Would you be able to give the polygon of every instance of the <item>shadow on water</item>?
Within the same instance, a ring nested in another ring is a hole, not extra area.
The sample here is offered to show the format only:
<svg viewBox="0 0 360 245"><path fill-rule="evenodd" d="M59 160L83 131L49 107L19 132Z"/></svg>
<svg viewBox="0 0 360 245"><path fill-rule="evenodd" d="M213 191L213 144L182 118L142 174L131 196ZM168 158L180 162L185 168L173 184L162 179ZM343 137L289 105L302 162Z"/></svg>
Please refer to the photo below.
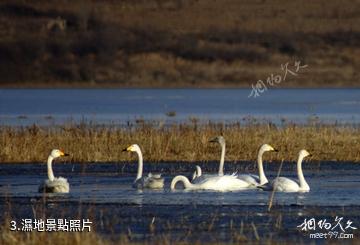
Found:
<svg viewBox="0 0 360 245"><path fill-rule="evenodd" d="M151 171L164 173L166 186L164 190L157 191L149 190L137 191L131 187L136 171L136 164L119 163L55 164L54 169L56 175L67 177L72 191L68 194L52 194L44 195L37 192L38 186L46 177L46 168L44 164L0 164L0 208L5 211L0 214L2 221L7 217L20 221L25 218L45 218L90 219L93 223L93 228L102 235L111 237L122 232L129 235L132 239L140 241L166 235L173 240L187 239L191 241L199 240L206 241L234 241L239 234L255 240L258 234L261 238L268 238L295 241L308 239L308 233L300 231L299 225L307 218L334 220L336 216L344 217L344 220L351 220L356 227L360 227L360 165L353 163L320 162L304 165L304 174L312 190L308 193L276 193L271 211L268 211L270 192L255 189L235 192L230 192L186 191L182 190L170 191L169 186L173 176L183 174L190 177L194 168L194 164L184 163L166 163L150 164L145 167L145 172ZM225 172L256 172L253 163L227 163ZM284 163L281 175L296 178L295 164ZM279 163L267 164L265 170L269 179L273 179L276 175ZM201 164L204 172L216 172L217 162Z"/></svg>

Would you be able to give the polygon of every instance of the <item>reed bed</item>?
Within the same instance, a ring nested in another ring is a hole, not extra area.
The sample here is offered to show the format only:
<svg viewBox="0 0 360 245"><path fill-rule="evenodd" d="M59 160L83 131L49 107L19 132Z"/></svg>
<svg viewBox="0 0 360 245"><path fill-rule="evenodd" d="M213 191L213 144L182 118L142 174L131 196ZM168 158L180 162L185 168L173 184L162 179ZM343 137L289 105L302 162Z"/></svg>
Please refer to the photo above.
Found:
<svg viewBox="0 0 360 245"><path fill-rule="evenodd" d="M226 161L239 161L256 159L257 150L261 144L268 143L279 149L279 153L269 154L265 157L270 161L290 160L295 160L300 149L304 148L313 154L312 161L347 161L360 162L360 128L353 126L320 125L302 126L290 125L279 127L272 125L248 125L234 124L230 125L210 123L199 125L195 122L186 124L177 124L166 126L156 126L145 123L123 127L85 124L50 127L31 126L27 127L0 127L0 163L23 162L44 162L52 148L62 148L72 156L64 161L81 162L110 162L135 161L136 157L132 154L121 151L126 147L135 143L139 144L143 151L145 161L162 162L186 161L190 162L201 161L211 161L219 159L220 150L219 145L207 142L214 136L221 135L225 137L227 146L226 155Z"/></svg>
<svg viewBox="0 0 360 245"><path fill-rule="evenodd" d="M65 245L69 244L74 245L86 244L101 245L130 244L165 244L163 245L174 244L185 245L190 244L195 245L204 243L200 241L193 242L187 241L172 241L166 236L150 241L136 242L130 240L126 234L121 234L118 239L106 239L94 232L86 233L47 232L12 232L5 228L4 230L0 229L1 233L0 238L0 243L3 245L11 245L15 244L22 245L38 245L42 244ZM206 244L236 244L240 243L253 244L284 244L283 242L277 241L267 238L268 239L254 240L249 240L238 232L234 233L234 240L227 242L206 242Z"/></svg>
<svg viewBox="0 0 360 245"><path fill-rule="evenodd" d="M58 245L75 244L73 245L82 244L105 245L116 244L102 238L95 233L73 233L75 234L60 232L12 232L5 228L1 233L0 238L1 244L6 245L16 244L21 245L28 245L49 244ZM126 238L120 238L118 244L130 244Z"/></svg>

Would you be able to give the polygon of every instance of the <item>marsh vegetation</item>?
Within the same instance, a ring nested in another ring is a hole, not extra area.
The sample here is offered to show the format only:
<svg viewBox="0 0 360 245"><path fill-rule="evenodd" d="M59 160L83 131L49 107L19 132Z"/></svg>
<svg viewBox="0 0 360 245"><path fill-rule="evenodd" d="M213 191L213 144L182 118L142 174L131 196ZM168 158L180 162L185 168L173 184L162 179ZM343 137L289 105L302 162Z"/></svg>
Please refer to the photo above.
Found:
<svg viewBox="0 0 360 245"><path fill-rule="evenodd" d="M127 146L136 143L141 146L144 156L144 161L157 162L165 161L170 162L185 161L192 162L217 160L220 156L220 149L215 145L208 142L214 136L221 135L225 137L227 145L226 161L233 162L244 160L255 160L258 148L264 143L268 143L279 149L279 153L267 156L267 160L295 160L299 150L304 148L313 154L312 161L345 161L360 162L360 130L357 126L319 125L298 126L294 125L278 126L271 124L248 125L215 123L198 124L196 120L191 123L167 125L154 125L143 122L121 127L117 126L86 124L66 124L54 127L44 127L35 125L24 127L0 127L0 162L44 162L52 148L62 148L72 156L67 161L82 162L110 162L137 161L134 157L121 151Z"/></svg>

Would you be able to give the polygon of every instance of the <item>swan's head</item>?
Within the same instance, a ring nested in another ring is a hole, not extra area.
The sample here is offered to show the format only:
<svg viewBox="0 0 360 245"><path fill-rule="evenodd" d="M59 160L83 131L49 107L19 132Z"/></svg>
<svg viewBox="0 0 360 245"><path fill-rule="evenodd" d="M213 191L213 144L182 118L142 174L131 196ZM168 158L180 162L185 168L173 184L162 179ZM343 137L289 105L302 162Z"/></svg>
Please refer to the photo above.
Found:
<svg viewBox="0 0 360 245"><path fill-rule="evenodd" d="M192 179L193 180L196 178L200 177L202 175L202 171L200 166L196 165L196 169L193 174Z"/></svg>
<svg viewBox="0 0 360 245"><path fill-rule="evenodd" d="M264 144L260 147L260 151L264 152L271 151L277 152L279 151L270 145L268 144Z"/></svg>
<svg viewBox="0 0 360 245"><path fill-rule="evenodd" d="M137 152L141 151L140 147L138 146L140 145L134 144L122 150L125 151Z"/></svg>
<svg viewBox="0 0 360 245"><path fill-rule="evenodd" d="M63 150L55 149L53 149L50 154L51 157L56 158L65 156L69 156L70 155L66 153L65 154Z"/></svg>
<svg viewBox="0 0 360 245"><path fill-rule="evenodd" d="M218 143L222 145L223 144L225 144L225 138L222 136L218 136L216 137L211 139L209 142L216 143Z"/></svg>
<svg viewBox="0 0 360 245"><path fill-rule="evenodd" d="M299 158L304 158L308 156L312 156L311 155L307 150L303 149L299 152Z"/></svg>

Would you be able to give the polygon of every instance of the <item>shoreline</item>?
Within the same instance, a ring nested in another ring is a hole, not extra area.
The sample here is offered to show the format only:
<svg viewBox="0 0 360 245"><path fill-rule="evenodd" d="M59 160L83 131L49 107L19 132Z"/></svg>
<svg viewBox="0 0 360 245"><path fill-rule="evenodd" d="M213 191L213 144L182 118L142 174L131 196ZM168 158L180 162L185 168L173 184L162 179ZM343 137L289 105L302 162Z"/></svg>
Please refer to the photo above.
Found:
<svg viewBox="0 0 360 245"><path fill-rule="evenodd" d="M251 85L255 82L250 82L246 84L225 84L221 83L217 84L210 84L196 85L178 83L175 85L172 84L164 86L144 85L121 84L115 83L87 83L81 82L77 83L55 82L50 84L48 83L33 83L21 82L23 83L18 83L0 84L0 89L68 89L150 89L148 90L155 89L246 89L251 90ZM315 85L311 84L304 84L303 80L298 83L293 83L288 85L284 85L271 87L272 90L281 89L360 89L360 86L358 82L343 85L341 84L330 85L326 84L319 84Z"/></svg>
<svg viewBox="0 0 360 245"><path fill-rule="evenodd" d="M166 83L168 84L148 84L144 83L138 84L110 82L66 82L62 81L42 82L28 82L18 81L20 82L4 83L0 83L0 89L247 89L251 90L252 84L255 84L255 81L250 81L246 83L229 84L218 82L220 83L203 82L205 83L197 84L183 83L179 82L176 84ZM344 84L340 83L332 84L318 84L306 83L302 80L300 81L293 81L289 83L283 83L270 87L272 89L360 89L360 86L358 82L348 83Z"/></svg>

